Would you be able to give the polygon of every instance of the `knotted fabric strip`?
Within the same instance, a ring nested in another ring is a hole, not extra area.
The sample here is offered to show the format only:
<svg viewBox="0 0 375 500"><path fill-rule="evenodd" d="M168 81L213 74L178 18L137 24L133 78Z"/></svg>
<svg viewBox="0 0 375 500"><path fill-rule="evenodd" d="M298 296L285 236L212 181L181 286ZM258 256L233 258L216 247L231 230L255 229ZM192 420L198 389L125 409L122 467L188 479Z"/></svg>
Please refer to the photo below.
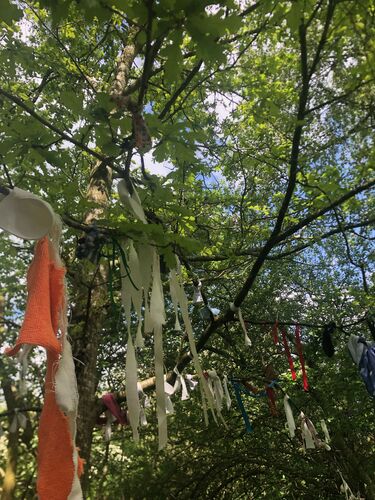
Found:
<svg viewBox="0 0 375 500"><path fill-rule="evenodd" d="M244 335L244 339L245 343L246 346L250 346L253 344L248 336L247 328L243 319L242 312L240 308L241 307L236 307L234 303L230 303L230 309L235 313L237 313Z"/></svg>

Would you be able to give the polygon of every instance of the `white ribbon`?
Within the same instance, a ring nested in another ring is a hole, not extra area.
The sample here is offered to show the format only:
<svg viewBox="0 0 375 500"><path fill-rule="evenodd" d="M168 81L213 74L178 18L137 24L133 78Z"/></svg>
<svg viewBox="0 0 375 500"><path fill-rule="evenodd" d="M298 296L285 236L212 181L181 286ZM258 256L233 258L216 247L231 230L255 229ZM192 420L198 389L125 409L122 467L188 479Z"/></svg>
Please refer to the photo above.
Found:
<svg viewBox="0 0 375 500"><path fill-rule="evenodd" d="M26 377L28 370L28 359L33 346L29 344L24 344L20 350L17 357L20 364L20 369L19 392L20 396L24 396L27 391L26 381Z"/></svg>
<svg viewBox="0 0 375 500"><path fill-rule="evenodd" d="M150 402L149 398L145 393L142 388L141 384L138 381L137 385L139 401L140 401L140 424L142 427L147 426L147 420L145 410L150 406Z"/></svg>
<svg viewBox="0 0 375 500"><path fill-rule="evenodd" d="M320 421L321 427L325 436L325 441L328 445L330 441L330 437L329 433L325 420L321 419L323 420Z"/></svg>
<svg viewBox="0 0 375 500"><path fill-rule="evenodd" d="M215 402L218 414L222 413L221 412L222 404L224 396L224 392L222 384L220 379L217 374L215 370L207 370L208 376L208 384L209 386Z"/></svg>
<svg viewBox="0 0 375 500"><path fill-rule="evenodd" d="M150 303L150 313L154 338L155 371L156 387L156 399L158 426L159 446L159 450L163 448L167 443L168 436L167 431L166 402L164 387L163 348L162 335L162 326L165 322L164 303L163 292L160 273L160 263L159 256L154 249L153 260L153 270L152 268L153 279Z"/></svg>
<svg viewBox="0 0 375 500"><path fill-rule="evenodd" d="M104 432L104 440L105 442L109 442L111 438L112 434L112 424L116 419L109 410L106 410L105 414L106 416L106 422Z"/></svg>
<svg viewBox="0 0 375 500"><path fill-rule="evenodd" d="M55 377L55 387L56 401L62 411L66 413L72 413L77 411L78 405L78 393L74 362L73 360L72 349L66 333L65 333L62 340L63 348L61 359L59 360L58 367Z"/></svg>
<svg viewBox="0 0 375 500"><path fill-rule="evenodd" d="M172 272L171 271L169 280L170 290L170 294L175 314L175 331L181 331L181 326L179 321L178 312L178 285L176 272Z"/></svg>
<svg viewBox="0 0 375 500"><path fill-rule="evenodd" d="M138 430L140 415L140 406L138 393L137 364L134 347L130 331L129 331L126 357L125 378L126 397L128 409L129 419L133 434L133 438L135 442L139 442L139 434Z"/></svg>
<svg viewBox="0 0 375 500"><path fill-rule="evenodd" d="M215 419L216 419L214 407L214 403L212 395L208 387L208 385L203 373L196 348L193 331L188 311L188 301L182 285L179 280L176 270L171 270L171 276L175 275L176 283L177 296L183 320L188 337L191 354L195 369L201 382L201 386L209 407ZM180 267L179 260L176 256L177 266L177 271Z"/></svg>
<svg viewBox="0 0 375 500"><path fill-rule="evenodd" d="M185 377L186 384L189 390L192 391L197 387L198 383L198 381L193 379L194 375L188 374L186 374Z"/></svg>
<svg viewBox="0 0 375 500"><path fill-rule="evenodd" d="M312 434L307 424L307 418L304 414L303 412L300 413L301 423L301 430L303 442L304 449L315 449L315 445Z"/></svg>
<svg viewBox="0 0 375 500"><path fill-rule="evenodd" d="M126 181L123 178L118 185L118 192L121 202L128 208L129 208L132 213L137 219L146 224L147 223L140 199L136 190L132 184L133 192L131 195L129 192Z"/></svg>
<svg viewBox="0 0 375 500"><path fill-rule="evenodd" d="M138 347L144 347L144 340L142 334L142 316L141 312L142 308L142 300L143 296L142 287L142 281L140 269L140 264L137 252L132 241L130 241L129 250L129 266L130 276L132 281L131 294L131 298L133 306L137 316L138 324L135 344L137 348Z"/></svg>
<svg viewBox="0 0 375 500"><path fill-rule="evenodd" d="M177 376L176 379L174 386L174 392L177 392L180 388L181 386L182 390L182 393L181 400L185 400L189 399L189 394L187 388L187 387L184 376L180 373L176 367L173 369Z"/></svg>
<svg viewBox="0 0 375 500"><path fill-rule="evenodd" d="M200 281L199 281L197 286L194 287L193 304L198 304L203 303L203 298L201 293L201 289L202 285Z"/></svg>
<svg viewBox="0 0 375 500"><path fill-rule="evenodd" d="M342 484L340 488L340 491L345 494L345 496L346 500L365 500L365 499L359 496L354 495L354 494L348 484L345 480L340 470L338 470L339 473L342 480Z"/></svg>
<svg viewBox="0 0 375 500"><path fill-rule="evenodd" d="M309 418L305 416L302 411L300 415L301 423L301 429L304 447L306 449L311 449L316 447L321 448L325 448L328 452L332 449L327 443L320 440L316 431L315 427Z"/></svg>
<svg viewBox="0 0 375 500"><path fill-rule="evenodd" d="M136 347L143 347L144 343L142 335L142 305L143 299L141 267L137 252L132 241L130 241L128 253L123 246L123 252L128 264L128 269L126 269L123 260L120 258L121 280L121 296L127 325L129 331L131 326L131 316L132 306L136 314L138 323L135 343Z"/></svg>
<svg viewBox="0 0 375 500"><path fill-rule="evenodd" d="M165 394L165 411L167 415L175 414L174 413L174 407L170 397L168 394Z"/></svg>
<svg viewBox="0 0 375 500"><path fill-rule="evenodd" d="M229 410L231 406L231 399L228 388L228 380L227 375L224 375L222 385L223 385L224 393L226 401L227 409Z"/></svg>
<svg viewBox="0 0 375 500"><path fill-rule="evenodd" d="M243 319L242 313L240 308L235 306L234 303L230 303L230 309L235 313L237 313L244 335L244 339L246 347L247 346L251 346L253 344L252 343L248 335L247 329L245 323Z"/></svg>
<svg viewBox="0 0 375 500"><path fill-rule="evenodd" d="M292 410L289 401L290 397L286 394L285 393L284 400L284 408L286 416L290 437L292 438L295 436L295 432L296 426Z"/></svg>

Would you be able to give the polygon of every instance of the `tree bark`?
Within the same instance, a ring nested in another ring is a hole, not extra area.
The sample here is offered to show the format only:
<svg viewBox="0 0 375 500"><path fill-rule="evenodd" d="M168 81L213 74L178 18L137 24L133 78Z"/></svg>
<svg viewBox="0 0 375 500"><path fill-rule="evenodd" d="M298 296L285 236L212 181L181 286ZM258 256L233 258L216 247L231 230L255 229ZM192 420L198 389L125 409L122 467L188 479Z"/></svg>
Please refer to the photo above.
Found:
<svg viewBox="0 0 375 500"><path fill-rule="evenodd" d="M77 424L77 445L80 450L80 455L86 462L84 474L81 480L84 493L88 492L89 482L90 458L93 434L97 416L97 403L95 398L98 382L97 359L101 336L105 330L106 320L106 304L108 300L107 287L95 285L108 282L108 268L105 263L100 263L94 268L89 262L82 262L79 267L78 272L74 273L74 306L72 310L71 333L74 357L78 360L76 364L76 370L79 395L79 402ZM86 214L85 223L89 225L102 216L109 201L112 184L112 170L106 160L98 160L92 169L87 194L88 200L98 205ZM112 100L117 107L122 108L124 92L128 83L131 67L138 50L133 41L135 33L130 30L127 43L119 59L113 85L110 92Z"/></svg>
<svg viewBox="0 0 375 500"><path fill-rule="evenodd" d="M16 474L18 458L18 428L17 431L13 433L8 433L7 456L7 460L1 495L1 500L12 500L16 486ZM8 418L9 428L14 417L13 410L18 406L11 382L8 378L3 376L2 378L1 385L9 414ZM4 297L0 295L0 316L3 316L4 308ZM0 333L2 333L3 328L0 324ZM4 367L1 366L3 374L4 374ZM0 365L3 365L2 360Z"/></svg>

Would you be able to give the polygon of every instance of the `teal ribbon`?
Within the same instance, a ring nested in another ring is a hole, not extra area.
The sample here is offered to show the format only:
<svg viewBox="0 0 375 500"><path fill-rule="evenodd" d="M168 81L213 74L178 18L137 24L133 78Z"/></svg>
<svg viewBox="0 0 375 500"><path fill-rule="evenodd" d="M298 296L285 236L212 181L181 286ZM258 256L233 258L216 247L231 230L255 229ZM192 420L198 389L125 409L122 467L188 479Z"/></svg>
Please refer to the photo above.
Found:
<svg viewBox="0 0 375 500"><path fill-rule="evenodd" d="M246 432L249 433L253 431L253 429L246 411L241 397L241 387L239 383L235 381L231 380L232 385L235 392L237 403L239 407L245 424Z"/></svg>

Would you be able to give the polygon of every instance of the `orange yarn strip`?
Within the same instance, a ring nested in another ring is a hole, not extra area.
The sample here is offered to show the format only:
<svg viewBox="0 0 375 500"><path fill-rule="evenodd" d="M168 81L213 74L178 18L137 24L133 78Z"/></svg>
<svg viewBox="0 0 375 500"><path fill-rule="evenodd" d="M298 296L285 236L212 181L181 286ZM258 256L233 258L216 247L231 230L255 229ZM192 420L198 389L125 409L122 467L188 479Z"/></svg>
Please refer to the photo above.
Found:
<svg viewBox="0 0 375 500"><path fill-rule="evenodd" d="M38 453L38 471L37 488L39 500L66 500L71 492L74 476L74 469L73 456L74 447L67 416L60 410L56 402L54 386L54 380L62 347L57 337L59 315L61 314L64 297L64 269L56 266L51 256L50 241L46 237L37 242L34 259L28 271L28 299L24 321L18 338L14 347L6 351L6 355L15 355L23 344L29 344L43 346L47 351L47 370L45 388L45 398L43 410L41 415L38 434L39 438ZM82 473L82 464L79 458L79 473Z"/></svg>
<svg viewBox="0 0 375 500"><path fill-rule="evenodd" d="M25 316L18 338L14 347L6 350L6 354L13 357L19 350L23 344L39 345L49 351L57 353L61 353L61 345L56 336L57 328L57 320L62 298L64 269L56 267L54 263L50 261L49 244L47 237L38 241L35 250L35 254L27 275L27 283L28 297ZM56 282L57 288L53 289Z"/></svg>

